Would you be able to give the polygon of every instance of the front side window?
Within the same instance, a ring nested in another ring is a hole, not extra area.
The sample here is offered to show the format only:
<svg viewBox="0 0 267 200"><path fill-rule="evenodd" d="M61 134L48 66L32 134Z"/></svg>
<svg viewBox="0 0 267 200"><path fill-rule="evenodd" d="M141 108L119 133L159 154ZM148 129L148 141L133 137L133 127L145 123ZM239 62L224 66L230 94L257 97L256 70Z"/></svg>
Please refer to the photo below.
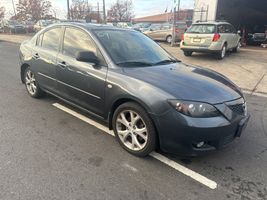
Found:
<svg viewBox="0 0 267 200"><path fill-rule="evenodd" d="M74 28L66 28L64 37L63 50L63 54L67 55L71 57L76 58L77 53L83 51L91 51L97 54L96 48L93 42L87 33L81 30Z"/></svg>
<svg viewBox="0 0 267 200"><path fill-rule="evenodd" d="M42 43L42 47L46 49L48 49L54 51L58 51L59 44L61 32L61 27L57 27L59 28L54 28L49 30L43 34Z"/></svg>
<svg viewBox="0 0 267 200"><path fill-rule="evenodd" d="M76 58L78 52L85 51L90 51L94 53L98 58L100 62L100 65L105 66L107 65L103 56L98 48L97 48L92 40L88 34L88 33L85 32L76 28L68 28L68 26L65 30L63 46L63 54L69 56L73 58Z"/></svg>

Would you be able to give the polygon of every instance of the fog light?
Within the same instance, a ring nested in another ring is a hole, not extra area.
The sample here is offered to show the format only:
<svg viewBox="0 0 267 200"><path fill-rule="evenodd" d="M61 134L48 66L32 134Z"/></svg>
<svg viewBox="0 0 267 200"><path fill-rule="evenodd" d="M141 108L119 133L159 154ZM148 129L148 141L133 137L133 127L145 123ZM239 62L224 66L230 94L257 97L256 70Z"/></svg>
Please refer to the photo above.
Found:
<svg viewBox="0 0 267 200"><path fill-rule="evenodd" d="M202 148L200 147L204 146L205 142L203 141L196 144L197 149L198 148Z"/></svg>

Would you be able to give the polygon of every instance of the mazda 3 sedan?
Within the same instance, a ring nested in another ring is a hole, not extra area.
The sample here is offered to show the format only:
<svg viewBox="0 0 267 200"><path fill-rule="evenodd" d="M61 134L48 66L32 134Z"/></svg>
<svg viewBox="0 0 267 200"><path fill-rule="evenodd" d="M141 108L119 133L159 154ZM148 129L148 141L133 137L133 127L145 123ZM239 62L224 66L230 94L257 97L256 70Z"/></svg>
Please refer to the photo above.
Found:
<svg viewBox="0 0 267 200"><path fill-rule="evenodd" d="M114 130L117 140L124 149L137 156L145 156L156 149L160 149L167 152L185 155L198 155L203 152L215 150L225 146L236 138L240 136L247 124L249 118L245 99L239 88L225 77L213 71L183 64L169 54L150 38L137 31L121 29L102 25L93 25L73 23L65 24L52 25L38 32L32 39L21 44L20 51L20 58L21 80L26 85L26 89L30 96L36 98L42 97L45 93L49 93L86 112L108 123L110 129Z"/></svg>

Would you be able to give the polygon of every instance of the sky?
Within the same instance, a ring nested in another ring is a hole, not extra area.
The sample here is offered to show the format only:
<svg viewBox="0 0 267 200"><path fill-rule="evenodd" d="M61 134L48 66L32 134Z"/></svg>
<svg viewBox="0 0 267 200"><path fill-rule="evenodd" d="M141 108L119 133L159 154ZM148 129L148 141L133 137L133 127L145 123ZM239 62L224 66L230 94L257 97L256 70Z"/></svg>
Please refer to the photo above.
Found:
<svg viewBox="0 0 267 200"><path fill-rule="evenodd" d="M134 9L133 9L135 17L141 17L150 15L163 13L167 8L169 11L172 9L174 0L132 0L133 2ZM66 0L50 0L53 6L53 11L57 16L57 17L62 19L66 18L67 13L67 9ZM5 6L7 11L7 15L9 16L13 14L12 0L0 0L0 6ZM194 6L194 0L181 0L181 9L186 9L195 7ZM103 0L88 0L89 4L93 6L94 9L97 9L97 2L99 2L100 8L101 11L102 5ZM116 0L106 0L106 9L108 10L110 7ZM19 1L18 0L14 0L15 4ZM73 0L70 0L70 4L71 2Z"/></svg>

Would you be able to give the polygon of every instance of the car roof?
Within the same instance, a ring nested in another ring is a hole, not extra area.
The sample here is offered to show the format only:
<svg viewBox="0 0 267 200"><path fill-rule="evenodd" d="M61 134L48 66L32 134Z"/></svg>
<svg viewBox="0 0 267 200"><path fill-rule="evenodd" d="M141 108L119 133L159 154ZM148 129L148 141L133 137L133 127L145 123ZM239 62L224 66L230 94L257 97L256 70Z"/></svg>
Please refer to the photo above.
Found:
<svg viewBox="0 0 267 200"><path fill-rule="evenodd" d="M71 22L67 22L63 23L56 23L49 27L58 26L58 25L63 26L74 26L83 28L89 30L108 30L106 29L113 30L127 30L131 31L131 29L128 29L116 27L104 24L99 24L87 23Z"/></svg>
<svg viewBox="0 0 267 200"><path fill-rule="evenodd" d="M227 24L231 24L225 21L204 21L202 22L198 22L191 24L194 25L203 24L214 25Z"/></svg>

